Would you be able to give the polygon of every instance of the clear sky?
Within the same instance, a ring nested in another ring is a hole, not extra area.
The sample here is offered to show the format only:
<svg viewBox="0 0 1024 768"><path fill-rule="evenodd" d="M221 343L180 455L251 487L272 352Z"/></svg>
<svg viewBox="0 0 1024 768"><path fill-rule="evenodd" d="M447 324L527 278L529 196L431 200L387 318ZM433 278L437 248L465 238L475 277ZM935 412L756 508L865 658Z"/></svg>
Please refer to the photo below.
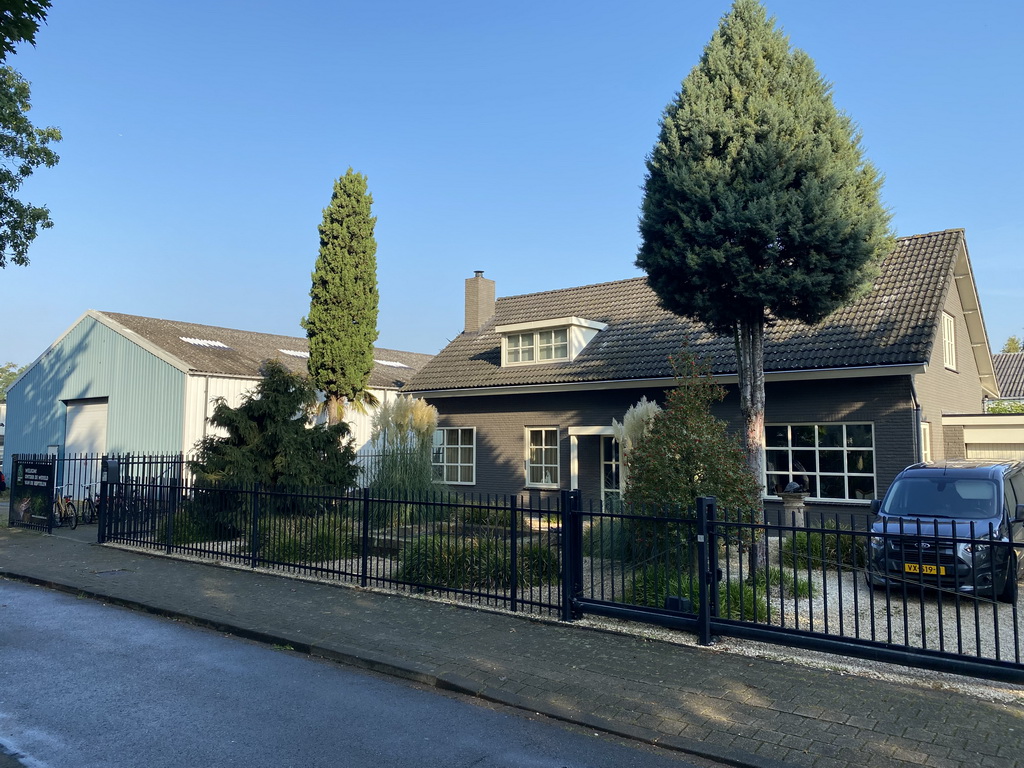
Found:
<svg viewBox="0 0 1024 768"><path fill-rule="evenodd" d="M35 172L21 198L50 206L55 227L40 234L30 251L31 265L2 270L0 362L30 363L88 308L299 336L318 247L317 230L334 181L350 167L367 175L377 217L380 347L435 353L463 329L463 280L482 269L503 296L633 277L644 161L657 136L659 119L730 5L729 0L435 0L296 0L286 3L257 0L55 0L34 49L24 45L9 62L32 82L33 122L62 128L59 166ZM861 0L855 3L814 0L766 0L767 8L834 86L834 101L862 127L867 154L887 177L884 196L900 236L964 227L992 347L997 351L1010 334L1024 335L1024 205L1021 127L1024 123L1024 4L1017 0Z"/></svg>

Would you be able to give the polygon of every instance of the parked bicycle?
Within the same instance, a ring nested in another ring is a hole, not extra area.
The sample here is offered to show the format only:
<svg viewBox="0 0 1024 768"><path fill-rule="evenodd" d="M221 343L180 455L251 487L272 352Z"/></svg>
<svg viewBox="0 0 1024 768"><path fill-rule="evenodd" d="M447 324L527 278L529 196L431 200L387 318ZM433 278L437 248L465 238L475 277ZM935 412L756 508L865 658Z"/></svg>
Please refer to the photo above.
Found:
<svg viewBox="0 0 1024 768"><path fill-rule="evenodd" d="M58 493L53 503L52 521L53 527L62 527L65 523L72 529L77 528L79 519L76 509L72 501L72 497L70 493L72 486L69 484L60 489L63 491ZM63 492L66 488L67 492Z"/></svg>
<svg viewBox="0 0 1024 768"><path fill-rule="evenodd" d="M99 494L92 490L97 483L81 484L84 491L84 497L79 503L81 522L85 524L91 524L97 521L98 515Z"/></svg>

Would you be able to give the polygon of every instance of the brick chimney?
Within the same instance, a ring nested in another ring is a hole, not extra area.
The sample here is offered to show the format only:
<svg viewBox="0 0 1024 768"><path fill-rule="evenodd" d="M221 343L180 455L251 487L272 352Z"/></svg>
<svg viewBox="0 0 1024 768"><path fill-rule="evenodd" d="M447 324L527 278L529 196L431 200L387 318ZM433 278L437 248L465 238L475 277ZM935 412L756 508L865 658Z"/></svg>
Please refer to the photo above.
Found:
<svg viewBox="0 0 1024 768"><path fill-rule="evenodd" d="M475 271L474 277L465 280L465 332L477 332L495 314L495 281L483 277L483 271Z"/></svg>

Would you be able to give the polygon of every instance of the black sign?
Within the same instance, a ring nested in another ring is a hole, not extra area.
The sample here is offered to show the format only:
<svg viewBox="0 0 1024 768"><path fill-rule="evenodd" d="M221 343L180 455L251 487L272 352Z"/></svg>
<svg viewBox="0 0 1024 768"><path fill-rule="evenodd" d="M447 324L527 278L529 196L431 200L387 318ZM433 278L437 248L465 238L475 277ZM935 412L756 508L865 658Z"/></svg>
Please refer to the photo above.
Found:
<svg viewBox="0 0 1024 768"><path fill-rule="evenodd" d="M51 461L25 461L15 460L13 481L11 485L11 494L9 520L11 524L46 524L52 508L56 465Z"/></svg>

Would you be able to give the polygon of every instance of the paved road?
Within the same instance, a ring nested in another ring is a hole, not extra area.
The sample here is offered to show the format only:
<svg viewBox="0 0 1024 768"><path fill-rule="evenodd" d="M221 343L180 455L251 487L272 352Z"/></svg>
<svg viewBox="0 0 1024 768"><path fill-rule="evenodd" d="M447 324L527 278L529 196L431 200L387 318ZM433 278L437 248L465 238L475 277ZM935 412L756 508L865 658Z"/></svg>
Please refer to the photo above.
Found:
<svg viewBox="0 0 1024 768"><path fill-rule="evenodd" d="M548 722L485 708L343 667L173 621L14 582L0 580L0 657L4 661L0 691L0 743L27 756L28 765L121 768L202 765L224 768L314 768L332 766L476 766L685 768L694 766L679 755L628 745Z"/></svg>

